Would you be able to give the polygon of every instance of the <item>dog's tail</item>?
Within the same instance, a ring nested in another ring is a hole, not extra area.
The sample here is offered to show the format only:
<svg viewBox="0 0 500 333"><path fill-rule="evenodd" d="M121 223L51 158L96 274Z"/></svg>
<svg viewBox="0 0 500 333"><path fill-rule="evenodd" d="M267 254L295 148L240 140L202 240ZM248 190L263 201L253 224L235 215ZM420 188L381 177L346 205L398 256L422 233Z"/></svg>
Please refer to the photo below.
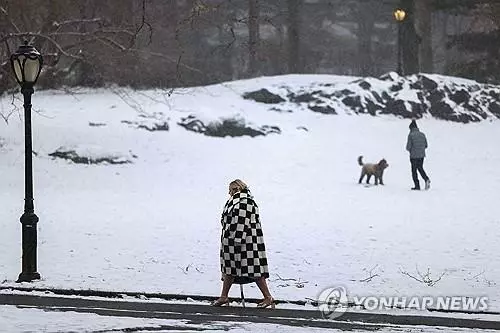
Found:
<svg viewBox="0 0 500 333"><path fill-rule="evenodd" d="M363 156L359 156L358 159L358 163L361 167L362 166L364 165L362 161Z"/></svg>

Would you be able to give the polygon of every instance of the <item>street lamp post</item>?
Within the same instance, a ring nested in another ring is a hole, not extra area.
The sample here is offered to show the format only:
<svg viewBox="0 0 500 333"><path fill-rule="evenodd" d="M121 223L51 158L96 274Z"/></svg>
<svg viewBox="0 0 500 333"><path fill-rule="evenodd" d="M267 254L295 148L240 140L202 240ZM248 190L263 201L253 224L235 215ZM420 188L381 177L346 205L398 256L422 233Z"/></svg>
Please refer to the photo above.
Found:
<svg viewBox="0 0 500 333"><path fill-rule="evenodd" d="M24 98L25 134L25 191L24 212L20 219L22 226L22 271L19 276L17 282L29 282L33 280L40 279L40 275L37 271L37 224L39 219L34 212L32 158L31 106L31 97L34 92L34 86L39 76L43 63L43 59L40 53L32 46L30 46L26 40L10 58L11 64L17 81L21 87L21 92Z"/></svg>
<svg viewBox="0 0 500 333"><path fill-rule="evenodd" d="M394 18L395 18L397 22L398 32L398 40L397 45L398 43L397 68L397 72L399 75L403 75L402 64L402 31L401 26L406 16L406 12L402 9L399 8L394 11Z"/></svg>

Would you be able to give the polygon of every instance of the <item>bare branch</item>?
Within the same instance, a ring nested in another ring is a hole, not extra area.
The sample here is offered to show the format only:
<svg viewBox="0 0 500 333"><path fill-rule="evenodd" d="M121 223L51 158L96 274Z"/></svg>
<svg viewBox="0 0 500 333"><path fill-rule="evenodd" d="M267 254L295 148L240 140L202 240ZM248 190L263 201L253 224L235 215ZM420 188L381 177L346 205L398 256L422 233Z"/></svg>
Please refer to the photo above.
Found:
<svg viewBox="0 0 500 333"><path fill-rule="evenodd" d="M103 21L101 18L94 18L90 19L77 19L69 20L58 22L53 22L53 26L58 27L64 26L65 25L69 25L85 23L99 23Z"/></svg>
<svg viewBox="0 0 500 333"><path fill-rule="evenodd" d="M187 271L183 268L179 266L176 267L179 268L183 273L187 275Z"/></svg>
<svg viewBox="0 0 500 333"><path fill-rule="evenodd" d="M473 276L471 279L474 279L484 274L485 272L484 268L481 272Z"/></svg>
<svg viewBox="0 0 500 333"><path fill-rule="evenodd" d="M109 34L113 35L124 34L134 38L134 34L127 30L119 29L99 29L101 30L97 30L90 32L51 32L46 34L52 37L59 36L66 36L85 37L90 35L105 34Z"/></svg>
<svg viewBox="0 0 500 333"><path fill-rule="evenodd" d="M373 267L373 268L369 270L369 276L367 278L359 280L359 282L369 282L374 278L379 276L379 274L374 274L373 272L378 266L378 264Z"/></svg>
<svg viewBox="0 0 500 333"><path fill-rule="evenodd" d="M65 45L65 49L69 50L70 49L77 47L80 47L88 43L98 41L99 38L94 36L91 37L87 39L83 39L79 41L72 44L69 44Z"/></svg>
<svg viewBox="0 0 500 333"><path fill-rule="evenodd" d="M20 37L39 37L46 40L52 44L60 53L66 56L74 59L83 60L83 57L72 54L65 51L64 49L56 40L49 36L44 34L38 33L28 32L24 32L26 33L10 33L6 35L3 36L0 40L0 42L2 42L9 39Z"/></svg>
<svg viewBox="0 0 500 333"><path fill-rule="evenodd" d="M141 91L136 91L137 94L145 97L156 103L161 104L163 104L171 108L171 105L165 99L165 101L155 98L154 97L147 94Z"/></svg>
<svg viewBox="0 0 500 333"><path fill-rule="evenodd" d="M91 33L68 32L60 33L52 33L46 34L31 32L21 32L19 33L10 33L5 35L0 38L0 42L5 42L10 39L25 37L38 37L46 40L52 44L60 53L70 58L78 60L84 60L84 57L65 51L68 49L78 46L82 43L87 43L91 41L99 41L110 47L125 51L155 56L168 60L170 62L175 63L178 68L181 67L197 73L204 74L200 70L180 62L181 59L175 60L165 54L126 47L115 40L107 36L103 37L94 36L94 37L87 40L64 47L57 42L52 36L70 35L75 36L90 36ZM124 30L116 30L116 33L131 34ZM106 31L96 31L104 33Z"/></svg>
<svg viewBox="0 0 500 333"><path fill-rule="evenodd" d="M282 277L278 274L276 274L278 278L278 280L285 281L297 281L297 279L293 278L285 278L287 279L281 278Z"/></svg>
<svg viewBox="0 0 500 333"><path fill-rule="evenodd" d="M122 99L122 101L137 112L141 114L146 114L140 103L135 100L123 89L111 89L112 92L116 95Z"/></svg>
<svg viewBox="0 0 500 333"><path fill-rule="evenodd" d="M359 280L359 282L369 282L375 277L380 276L377 274L373 274L375 275L370 275L368 278Z"/></svg>
<svg viewBox="0 0 500 333"><path fill-rule="evenodd" d="M6 124L8 124L8 121L11 115L16 111L15 109L11 109L9 113L6 115L5 115L1 112L0 111L0 116L2 117Z"/></svg>
<svg viewBox="0 0 500 333"><path fill-rule="evenodd" d="M233 27L231 27L230 30L232 38L232 39L226 46L226 50L232 47L233 45L236 41L236 35Z"/></svg>
<svg viewBox="0 0 500 333"><path fill-rule="evenodd" d="M114 40L108 37L104 37L96 39L104 43L105 45L116 48L122 51L128 50L127 49L127 48L121 44Z"/></svg>
<svg viewBox="0 0 500 333"><path fill-rule="evenodd" d="M13 91L12 92L11 98L12 96L11 103L12 107L7 115L5 115L2 113L0 113L0 115L8 125L8 123L10 116L16 112L18 113L20 119L21 117L19 110L19 107L15 104L16 98L19 102L19 98L16 97L16 93L17 92Z"/></svg>
<svg viewBox="0 0 500 333"><path fill-rule="evenodd" d="M132 49L128 51L130 51L135 52L141 54L145 54L159 57L169 61L169 62L176 63L178 67L181 67L200 74L205 74L200 70L191 66L181 63L180 62L180 58L177 60L173 59L170 57L164 54L156 52L153 52L136 49Z"/></svg>
<svg viewBox="0 0 500 333"><path fill-rule="evenodd" d="M4 7L0 6L0 12L6 16L9 22L18 33L22 32L21 31L13 21L11 20L9 15L7 11Z"/></svg>
<svg viewBox="0 0 500 333"><path fill-rule="evenodd" d="M151 25L151 24L146 21L146 0L142 0L142 15L141 22L140 26L136 29L135 34L132 36L134 37L131 46L132 46L134 41L136 40L138 35L145 26L148 28L149 32L149 40L147 44L149 46L152 42L153 29Z"/></svg>
<svg viewBox="0 0 500 333"><path fill-rule="evenodd" d="M303 288L306 283L308 283L308 281L301 281L300 278L298 280L293 278L280 278L282 277L278 274L276 274L278 278L277 280L284 281L295 281L292 283L287 283L278 285L277 287L285 287L294 286L298 288Z"/></svg>
<svg viewBox="0 0 500 333"><path fill-rule="evenodd" d="M400 273L402 273L402 274L407 276L419 282L423 283L425 282L420 279L415 277L407 272L400 269Z"/></svg>
<svg viewBox="0 0 500 333"><path fill-rule="evenodd" d="M415 276L405 271L400 268L400 272L404 275L405 275L417 281L425 284L432 287L433 286L442 279L442 277L446 274L445 270L441 275L436 278L432 278L430 272L430 267L425 274L423 274L419 271L417 266L416 270L418 277Z"/></svg>
<svg viewBox="0 0 500 333"><path fill-rule="evenodd" d="M216 5L209 5L200 0L198 0L193 6L189 15L180 22L180 26L181 25L189 24L192 29L195 21L195 18L201 18L203 15L212 11L217 11L223 4L223 2L220 3ZM176 35L179 29L181 28L178 28L176 32Z"/></svg>

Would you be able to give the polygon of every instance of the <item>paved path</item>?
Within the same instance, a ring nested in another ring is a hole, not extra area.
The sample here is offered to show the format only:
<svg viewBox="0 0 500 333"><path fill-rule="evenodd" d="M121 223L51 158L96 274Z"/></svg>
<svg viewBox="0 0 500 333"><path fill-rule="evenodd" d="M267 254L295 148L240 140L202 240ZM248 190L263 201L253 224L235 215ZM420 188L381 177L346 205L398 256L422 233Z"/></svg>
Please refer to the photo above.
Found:
<svg viewBox="0 0 500 333"><path fill-rule="evenodd" d="M279 309L257 309L254 303L245 308L238 306L223 307L217 308L202 304L192 304L188 302L166 303L147 301L140 302L134 301L92 299L84 298L1 293L0 298L0 304L24 307L35 307L51 311L69 311L91 313L95 313L99 315L167 319L183 319L195 324L206 324L212 322L242 322L267 323L285 325L350 330L375 330L394 325L414 325L437 326L455 328L476 328L500 330L500 321L465 319L427 316L392 315L384 314L347 312L334 320L325 320L319 311L311 310ZM182 295L178 295L181 300Z"/></svg>

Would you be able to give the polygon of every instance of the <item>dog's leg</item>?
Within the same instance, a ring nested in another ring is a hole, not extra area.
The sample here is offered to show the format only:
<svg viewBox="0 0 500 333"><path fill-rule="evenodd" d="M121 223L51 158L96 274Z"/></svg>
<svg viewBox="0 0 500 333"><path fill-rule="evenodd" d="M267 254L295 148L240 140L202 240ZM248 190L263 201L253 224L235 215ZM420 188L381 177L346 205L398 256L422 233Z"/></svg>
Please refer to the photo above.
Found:
<svg viewBox="0 0 500 333"><path fill-rule="evenodd" d="M358 184L361 184L363 179L365 175L366 174L362 171L360 176Z"/></svg>
<svg viewBox="0 0 500 333"><path fill-rule="evenodd" d="M383 174L382 176L381 174L379 183L382 185L384 185L383 180Z"/></svg>
<svg viewBox="0 0 500 333"><path fill-rule="evenodd" d="M374 176L375 180L375 185L378 185L379 183L379 177L376 175Z"/></svg>
<svg viewBox="0 0 500 333"><path fill-rule="evenodd" d="M372 175L371 174L367 174L367 178L366 183L369 184L370 184L370 180Z"/></svg>

